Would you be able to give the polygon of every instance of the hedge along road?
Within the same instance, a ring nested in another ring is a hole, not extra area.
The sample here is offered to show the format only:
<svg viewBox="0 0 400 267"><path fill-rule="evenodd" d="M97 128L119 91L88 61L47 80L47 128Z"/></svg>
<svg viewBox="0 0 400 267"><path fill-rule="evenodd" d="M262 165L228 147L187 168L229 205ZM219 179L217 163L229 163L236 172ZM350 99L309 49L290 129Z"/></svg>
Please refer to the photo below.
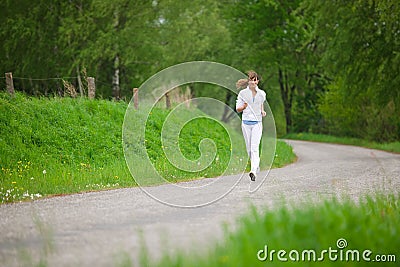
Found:
<svg viewBox="0 0 400 267"><path fill-rule="evenodd" d="M249 205L253 204L258 208L272 207L284 199L289 202L318 201L334 196L357 198L367 193L380 192L397 192L400 188L400 155L358 147L298 141L286 141L292 145L298 157L298 161L284 168L271 170L264 184L254 193L249 193L249 179L244 179L224 198L212 204L198 208L178 208L164 205L150 197L139 188L131 188L71 195L44 199L32 202L8 204L0 206L0 260L2 266L32 265L42 260L50 266L115 266L129 255L133 263L137 263L143 244L149 249L149 254L152 259L158 259L164 251L172 253L178 250L188 250L200 252L223 236L223 223L229 223L233 228L235 219L249 211ZM202 195L180 196L171 196L166 193L166 198L192 197L201 199ZM189 182L200 185L204 180ZM157 190L163 190L163 186L158 186Z"/></svg>

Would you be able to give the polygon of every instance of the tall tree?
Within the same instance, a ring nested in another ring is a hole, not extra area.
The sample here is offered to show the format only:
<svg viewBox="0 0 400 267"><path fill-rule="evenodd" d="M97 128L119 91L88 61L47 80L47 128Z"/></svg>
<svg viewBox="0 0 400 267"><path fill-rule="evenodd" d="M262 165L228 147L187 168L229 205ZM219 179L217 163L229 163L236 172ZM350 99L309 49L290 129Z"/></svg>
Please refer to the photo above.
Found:
<svg viewBox="0 0 400 267"><path fill-rule="evenodd" d="M78 64L89 69L99 82L100 92L103 96L111 96L117 100L124 94L131 93L131 89L135 86L135 82L139 83L149 76L156 68L158 55L152 40L157 39L157 32L154 27L155 15L154 7L151 2L119 0L113 1L106 0L102 1L96 0L92 0L91 4L83 17L84 21L67 21L68 25L74 25L65 29L72 28L76 30L73 33L77 41L70 51L77 53L75 64ZM82 28L82 25L89 25L88 29Z"/></svg>
<svg viewBox="0 0 400 267"><path fill-rule="evenodd" d="M351 1L334 1L322 2L314 0L308 0L310 11L316 18L316 25L315 36L318 40L318 45L324 51L321 62L330 76L334 79L324 99L321 109L330 126L329 130L337 133L381 141L396 140L400 139L400 91L396 89L400 84L399 68L400 62L400 2L391 0Z"/></svg>
<svg viewBox="0 0 400 267"><path fill-rule="evenodd" d="M230 42L229 34L219 15L219 8L215 1L183 1L161 0L148 1L108 0L78 0L49 2L45 0L19 0L18 2L2 1L2 11L5 16L0 19L10 26L0 29L0 36L4 41L0 58L3 63L4 72L13 70L18 76L40 78L52 77L80 76L82 71L86 69L86 74L96 78L97 91L104 97L112 95L115 99L125 94L131 95L131 88L139 85L147 78L161 69L180 62L195 60L217 60L221 51L227 48ZM37 87L38 90L50 82L47 81ZM29 88L29 85L20 84L22 88ZM79 85L79 79L74 83Z"/></svg>
<svg viewBox="0 0 400 267"><path fill-rule="evenodd" d="M63 75L63 70L60 63L63 62L63 55L56 43L57 35L61 14L60 12L62 4L58 2L50 2L43 0L26 1L22 0L17 3L12 1L2 1L1 5L1 9L6 11L6 17L2 19L6 22L0 30L0 37L2 40L2 51L0 58L4 71L13 71L18 77L31 78L27 80L15 80L16 88L25 87L31 93L40 88L46 92L52 89L51 83L47 81L34 84L34 78L59 77Z"/></svg>
<svg viewBox="0 0 400 267"><path fill-rule="evenodd" d="M309 53L314 49L310 34L313 29L308 19L302 15L301 0L285 1L270 0L260 1L243 0L241 1L231 1L227 13L231 20L230 27L238 56L233 64L248 68L255 68L265 76L269 78L269 84L273 81L277 82L284 108L286 131L291 131L293 127L293 120L294 102L303 100L297 97L299 93L316 89L310 86L312 80L320 76L318 66L314 64L313 53ZM274 84L268 86L274 87Z"/></svg>
<svg viewBox="0 0 400 267"><path fill-rule="evenodd" d="M220 11L217 2L212 0L186 0L182 1L168 0L162 0L158 5L159 9L158 20L161 34L159 42L162 46L163 58L166 62L180 63L184 61L199 60L215 60L222 51L227 48L230 42L230 35L220 16Z"/></svg>

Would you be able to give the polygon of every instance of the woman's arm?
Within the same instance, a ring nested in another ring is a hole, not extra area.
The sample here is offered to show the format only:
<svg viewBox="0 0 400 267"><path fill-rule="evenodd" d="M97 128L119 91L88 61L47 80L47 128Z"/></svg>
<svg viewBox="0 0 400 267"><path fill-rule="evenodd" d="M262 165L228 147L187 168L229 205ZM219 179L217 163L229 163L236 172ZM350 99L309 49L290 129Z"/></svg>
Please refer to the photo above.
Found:
<svg viewBox="0 0 400 267"><path fill-rule="evenodd" d="M237 112L241 113L239 112L241 112L245 109L246 109L248 104L247 104L241 96L239 93L236 104L236 108Z"/></svg>
<svg viewBox="0 0 400 267"><path fill-rule="evenodd" d="M266 112L264 110L264 104L261 104L261 113L264 118L266 116Z"/></svg>
<svg viewBox="0 0 400 267"><path fill-rule="evenodd" d="M241 106L236 108L237 112L239 112L239 113L243 111L245 109L246 109L248 104L246 103L245 103Z"/></svg>

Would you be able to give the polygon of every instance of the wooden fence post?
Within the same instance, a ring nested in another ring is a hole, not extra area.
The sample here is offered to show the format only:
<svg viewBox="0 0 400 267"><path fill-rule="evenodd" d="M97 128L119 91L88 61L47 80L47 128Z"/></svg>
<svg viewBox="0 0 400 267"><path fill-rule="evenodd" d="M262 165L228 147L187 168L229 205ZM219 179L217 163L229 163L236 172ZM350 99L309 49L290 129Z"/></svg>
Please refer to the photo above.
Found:
<svg viewBox="0 0 400 267"><path fill-rule="evenodd" d="M133 90L134 106L135 109L138 110L139 102L138 92L138 88L134 88Z"/></svg>
<svg viewBox="0 0 400 267"><path fill-rule="evenodd" d="M87 78L88 86L88 95L89 99L94 99L95 97L95 79L93 77L89 77Z"/></svg>
<svg viewBox="0 0 400 267"><path fill-rule="evenodd" d="M13 72L7 72L9 73L5 73L6 81L6 86L8 93L12 96L14 96L15 93L14 88L12 73Z"/></svg>
<svg viewBox="0 0 400 267"><path fill-rule="evenodd" d="M169 93L168 91L165 95L166 99L166 108L169 109L171 108L171 103Z"/></svg>

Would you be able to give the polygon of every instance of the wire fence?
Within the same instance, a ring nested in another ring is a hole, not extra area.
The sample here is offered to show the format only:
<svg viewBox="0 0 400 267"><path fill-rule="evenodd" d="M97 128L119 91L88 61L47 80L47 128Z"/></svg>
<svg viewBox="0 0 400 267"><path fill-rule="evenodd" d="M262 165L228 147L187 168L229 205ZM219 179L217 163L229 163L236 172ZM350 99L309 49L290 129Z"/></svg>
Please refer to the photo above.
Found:
<svg viewBox="0 0 400 267"><path fill-rule="evenodd" d="M56 77L42 78L36 78L12 76L13 86L17 92L22 92L28 95L35 96L60 96L58 97L71 96L75 97L80 96L88 96L89 92L89 77L83 76L80 77L76 76ZM110 98L129 101L133 94L133 88L128 86L125 80L124 84L120 84L117 93L114 90L112 81L103 81L95 79L95 96L98 98ZM4 76L0 76L0 91L7 91L6 72Z"/></svg>
<svg viewBox="0 0 400 267"><path fill-rule="evenodd" d="M79 97L87 97L90 99L95 99L97 91L96 86L98 83L99 85L107 88L110 93L112 90L112 84L96 80L92 77L64 77L42 78L30 78L14 76L10 73L5 73L4 77L0 77L0 90L8 92L10 95L14 95L16 90L32 96L57 96L62 97L69 96L74 98ZM165 101L165 105L167 109L171 108L172 103L178 103L187 101L192 98L190 87L186 89L184 93L177 91L165 93L164 97ZM134 109L138 109L139 105L139 92L138 88L133 88L128 91L127 97L117 97L113 96L113 99L118 100L125 100L130 101L133 96ZM101 94L99 98L104 98Z"/></svg>
<svg viewBox="0 0 400 267"><path fill-rule="evenodd" d="M88 95L89 98L94 98L96 89L95 85L94 78L90 77L84 77L83 79L80 77L61 77L39 78L13 76L12 73L6 73L0 80L0 89L7 91L12 95L14 94L15 90L23 92L29 95L39 96L47 96L51 95L63 97L68 95L72 97L83 96Z"/></svg>
<svg viewBox="0 0 400 267"><path fill-rule="evenodd" d="M42 78L37 78L15 77L10 73L5 73L4 77L0 77L0 90L7 92L14 97L15 91L19 91L29 95L38 96L57 96L62 97L69 96L74 98L79 97L87 97L93 100L96 96L96 83L111 92L112 90L112 84L100 81L95 81L94 77L64 77ZM134 99L134 105L135 109L138 109L139 102L139 98L138 88L130 89L131 93L129 100L133 94ZM125 100L118 95L122 92L119 91L117 95L113 95L113 99L120 100ZM100 99L104 96L100 95Z"/></svg>

